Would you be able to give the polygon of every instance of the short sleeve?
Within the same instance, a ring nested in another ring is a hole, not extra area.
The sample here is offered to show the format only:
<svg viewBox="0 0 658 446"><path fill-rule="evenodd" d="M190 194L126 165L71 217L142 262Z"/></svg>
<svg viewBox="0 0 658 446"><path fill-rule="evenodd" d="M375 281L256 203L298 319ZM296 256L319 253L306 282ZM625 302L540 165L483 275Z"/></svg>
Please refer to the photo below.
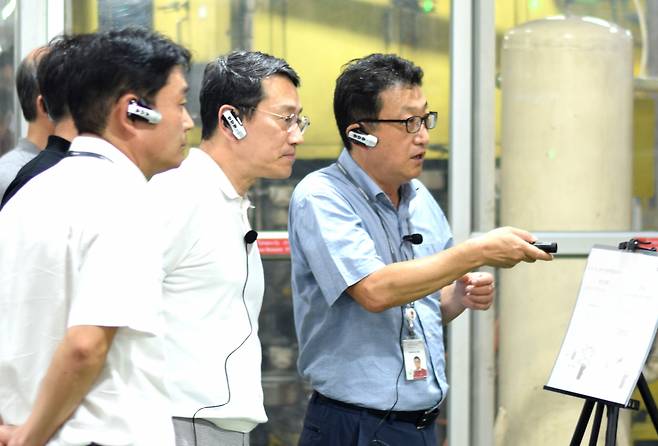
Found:
<svg viewBox="0 0 658 446"><path fill-rule="evenodd" d="M374 242L363 226L363 222L348 202L340 194L324 192L305 195L294 195L291 204L291 219L293 255L300 255L306 263L328 304L332 305L348 287L353 285L375 271L386 265L376 251Z"/></svg>
<svg viewBox="0 0 658 446"><path fill-rule="evenodd" d="M131 328L135 330L158 335L162 332L161 318L161 270L162 258L153 231L148 229L152 226L151 220L146 214L143 202L135 203L123 203L114 207L115 212L111 212L112 204L87 227L80 240L69 240L69 252L82 254L71 255L80 264L72 266L77 269L77 280L70 284L73 288L71 307L67 326L90 325Z"/></svg>
<svg viewBox="0 0 658 446"><path fill-rule="evenodd" d="M172 170L156 175L148 182L147 189L149 206L153 215L154 225L157 230L157 241L163 254L162 265L162 273L164 277L175 269L198 241L199 229L195 223L199 218L198 200L190 199L189 193L202 193L202 191L192 191L190 188L193 182L182 176L179 169Z"/></svg>

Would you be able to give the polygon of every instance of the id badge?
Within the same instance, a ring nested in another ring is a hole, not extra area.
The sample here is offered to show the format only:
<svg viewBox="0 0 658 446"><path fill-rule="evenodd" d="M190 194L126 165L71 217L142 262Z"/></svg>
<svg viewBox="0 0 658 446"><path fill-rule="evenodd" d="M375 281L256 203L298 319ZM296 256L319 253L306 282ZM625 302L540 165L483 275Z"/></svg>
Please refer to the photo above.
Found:
<svg viewBox="0 0 658 446"><path fill-rule="evenodd" d="M426 379L428 374L426 358L427 358L425 346L422 339L402 339L402 345L405 369L407 381L421 380Z"/></svg>

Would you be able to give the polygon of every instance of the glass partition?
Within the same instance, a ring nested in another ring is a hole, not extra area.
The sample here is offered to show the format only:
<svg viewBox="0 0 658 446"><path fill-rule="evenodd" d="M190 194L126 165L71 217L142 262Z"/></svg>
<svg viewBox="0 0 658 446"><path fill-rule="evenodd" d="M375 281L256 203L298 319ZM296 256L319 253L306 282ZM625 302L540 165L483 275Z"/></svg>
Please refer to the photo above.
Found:
<svg viewBox="0 0 658 446"><path fill-rule="evenodd" d="M623 197L624 203L610 204L612 213L624 212L623 219L618 223L607 223L606 231L655 231L658 227L658 182L656 174L658 143L657 93L658 89L658 9L656 2L646 1L584 0L569 1L559 0L534 0L525 2L497 2L496 9L497 47L497 67L500 74L502 48L505 34L518 27L519 31L530 33L530 29L519 26L561 15L577 17L589 17L594 21L599 20L608 22L620 30L628 31L632 36L631 53L632 67L628 74L632 80L632 95L628 117L629 126L628 145L617 146L617 150L628 150L628 166L621 164L609 172L598 170L599 164L593 169L587 166L578 166L582 171L582 178L599 173L613 179L624 175L629 188L628 195ZM593 149L592 155L596 154L602 160L612 155L605 152L606 135L614 136L618 131L627 131L623 127L625 117L622 109L617 109L608 117L602 117L600 133L602 143L599 149ZM501 117L504 112L500 87L497 92L497 162L504 164L506 150L503 143L503 126ZM549 231L563 230L570 231L601 229L591 227L581 221L572 221L563 228L538 225L534 230ZM540 160L548 165L555 160L565 156L565 148L546 147ZM567 120L571 111L564 109L552 117L558 121L560 113ZM565 88L564 92L571 95L580 91L579 87L574 85L572 90ZM511 126L510 131L518 133L519 129ZM587 182L573 184L576 189ZM583 84L584 90L594 85ZM610 85L610 92L619 87ZM543 76L552 76L552 72L546 72ZM498 87L503 82L499 74ZM562 202L569 202L567 195ZM574 42L579 40L574 33ZM578 134L578 129L573 129L574 134ZM585 105L581 110L588 111ZM581 121L575 119L574 125Z"/></svg>
<svg viewBox="0 0 658 446"><path fill-rule="evenodd" d="M560 435L572 435L581 402L564 401L565 396L548 394L540 388L545 384L560 346L578 292L586 255L593 244L604 237L610 246L642 231L655 231L658 225L656 166L657 161L658 25L658 3L651 1L577 0L496 1L497 72L496 113L496 156L497 224L518 226L545 234L572 235L580 250L569 249L550 264L523 265L500 272L498 292L496 334L497 371L496 375L498 438L504 444L556 444L564 442ZM642 409L632 422L620 421L620 444L658 444L658 439ZM647 367L654 394L658 388L655 352ZM538 441L549 431L549 443ZM550 413L550 426L542 420Z"/></svg>
<svg viewBox="0 0 658 446"><path fill-rule="evenodd" d="M216 0L209 1L131 0L67 0L67 29L71 32L85 32L134 24L152 27L191 49L194 60L189 77L190 89L188 105L196 124L189 138L192 147L200 142L200 128L198 95L202 73L207 62L233 49L250 49L263 51L286 59L302 78L300 93L304 111L312 120L312 125L304 135L305 143L297 149L297 158L291 179L284 181L262 180L249 192L255 207L253 217L255 229L261 232L259 240L285 237L289 196L295 184L308 173L333 162L342 148L332 112L333 87L342 65L352 59L376 52L392 52L412 60L425 70L424 92L432 109L439 112L438 127L430 133L430 146L422 179L447 213L449 92L449 51L450 3L433 0ZM270 422L252 432L252 445L296 445L310 388L300 380L296 370L297 350L293 324L290 284L290 264L284 242L278 245L275 255L264 254L266 292L260 318L260 335L263 345L263 384L266 407ZM446 421L444 417L440 422L440 441L444 439ZM276 236L266 234L266 230L282 232Z"/></svg>
<svg viewBox="0 0 658 446"><path fill-rule="evenodd" d="M18 120L15 113L17 109L15 105L15 88L14 75L15 69L14 65L15 61L15 34L16 2L11 0L0 0L0 156L14 147L16 140L15 136L16 134Z"/></svg>

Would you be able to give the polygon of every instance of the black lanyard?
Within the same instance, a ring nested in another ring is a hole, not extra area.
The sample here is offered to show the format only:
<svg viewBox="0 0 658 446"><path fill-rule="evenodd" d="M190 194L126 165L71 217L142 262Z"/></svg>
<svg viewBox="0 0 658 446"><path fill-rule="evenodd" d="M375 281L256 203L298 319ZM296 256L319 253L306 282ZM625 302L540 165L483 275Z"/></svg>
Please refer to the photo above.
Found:
<svg viewBox="0 0 658 446"><path fill-rule="evenodd" d="M393 247L392 242L387 229L385 225L384 220L376 206L367 194L357 183L342 165L338 160L336 164L338 168L348 181L360 192L376 215L382 227L389 249L389 250L393 263L400 261Z"/></svg>
<svg viewBox="0 0 658 446"><path fill-rule="evenodd" d="M92 152L78 151L73 151L69 150L66 156L71 157L77 157L81 156L86 157L92 157L105 160L111 162L113 161L103 155L96 153Z"/></svg>

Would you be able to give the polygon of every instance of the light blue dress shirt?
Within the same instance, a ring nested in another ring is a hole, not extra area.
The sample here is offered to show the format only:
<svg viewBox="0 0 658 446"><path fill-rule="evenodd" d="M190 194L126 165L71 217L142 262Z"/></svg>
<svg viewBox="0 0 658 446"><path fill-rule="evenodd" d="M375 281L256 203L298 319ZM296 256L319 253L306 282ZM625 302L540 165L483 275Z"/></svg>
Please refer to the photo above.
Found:
<svg viewBox="0 0 658 446"><path fill-rule="evenodd" d="M338 159L342 169L335 163L304 178L295 189L290 204L289 225L292 265L292 283L295 323L299 346L298 368L302 376L310 381L313 388L324 395L334 399L374 409L389 410L397 399L394 411L408 411L429 408L445 398L448 387L445 374L445 356L439 291L416 301L415 308L420 322L416 328L417 335L425 341L428 359L428 379L415 381L405 381L400 339L406 337L402 307L395 307L379 313L368 312L344 291L370 274L395 261L427 256L452 246L452 235L444 214L427 189L416 179L401 186L400 201L397 210L383 191L353 160L345 148ZM419 245L403 242L402 236L413 233L421 233L424 241Z"/></svg>

